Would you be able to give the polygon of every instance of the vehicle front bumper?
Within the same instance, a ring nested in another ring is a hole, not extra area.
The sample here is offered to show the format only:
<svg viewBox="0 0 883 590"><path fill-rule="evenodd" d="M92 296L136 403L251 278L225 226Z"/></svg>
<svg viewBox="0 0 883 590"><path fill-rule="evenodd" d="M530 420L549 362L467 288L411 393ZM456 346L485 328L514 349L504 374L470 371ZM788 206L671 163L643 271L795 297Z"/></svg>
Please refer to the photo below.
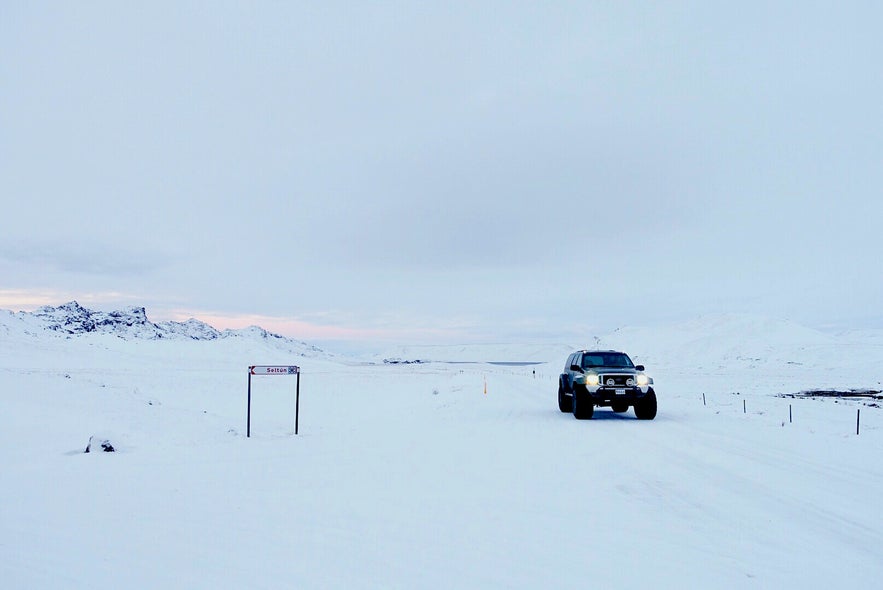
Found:
<svg viewBox="0 0 883 590"><path fill-rule="evenodd" d="M643 387L608 387L604 386L586 387L587 393L596 405L609 405L613 403L622 402L631 404L638 400L642 399L650 389L650 385Z"/></svg>

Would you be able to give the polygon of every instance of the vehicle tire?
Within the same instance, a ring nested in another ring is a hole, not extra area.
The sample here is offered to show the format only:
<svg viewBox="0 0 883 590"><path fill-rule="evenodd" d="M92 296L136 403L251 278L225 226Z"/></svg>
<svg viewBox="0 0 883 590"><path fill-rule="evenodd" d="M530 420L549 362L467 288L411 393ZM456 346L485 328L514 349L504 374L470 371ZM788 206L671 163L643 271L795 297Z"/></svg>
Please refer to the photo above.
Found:
<svg viewBox="0 0 883 590"><path fill-rule="evenodd" d="M634 408L636 417L641 420L651 420L655 418L657 414L657 400L654 389L650 388L645 396L635 403Z"/></svg>
<svg viewBox="0 0 883 590"><path fill-rule="evenodd" d="M629 408L629 404L626 402L615 402L611 404L611 408L613 412L620 413L626 412Z"/></svg>
<svg viewBox="0 0 883 590"><path fill-rule="evenodd" d="M578 386L574 386L573 390L572 405L572 411L575 418L582 420L592 418L594 411L594 405L587 392L584 387Z"/></svg>
<svg viewBox="0 0 883 590"><path fill-rule="evenodd" d="M572 398L566 396L562 385L559 381L558 396L558 406L560 411L565 413L568 412L572 412Z"/></svg>

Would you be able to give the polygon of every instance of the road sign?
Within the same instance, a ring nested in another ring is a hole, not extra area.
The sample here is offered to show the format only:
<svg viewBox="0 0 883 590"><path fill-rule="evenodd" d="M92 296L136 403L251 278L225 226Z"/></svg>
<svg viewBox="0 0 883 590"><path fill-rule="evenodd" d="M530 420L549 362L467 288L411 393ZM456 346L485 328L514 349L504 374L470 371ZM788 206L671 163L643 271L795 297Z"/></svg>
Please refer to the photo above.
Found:
<svg viewBox="0 0 883 590"><path fill-rule="evenodd" d="M300 376L300 370L298 366L248 366L248 380L247 423L247 437L250 437L251 399L251 379L253 375L296 375L295 419L294 430L295 435L298 435L299 412Z"/></svg>
<svg viewBox="0 0 883 590"><path fill-rule="evenodd" d="M294 375L299 374L299 367L295 366L250 366L249 369L250 374L255 375Z"/></svg>

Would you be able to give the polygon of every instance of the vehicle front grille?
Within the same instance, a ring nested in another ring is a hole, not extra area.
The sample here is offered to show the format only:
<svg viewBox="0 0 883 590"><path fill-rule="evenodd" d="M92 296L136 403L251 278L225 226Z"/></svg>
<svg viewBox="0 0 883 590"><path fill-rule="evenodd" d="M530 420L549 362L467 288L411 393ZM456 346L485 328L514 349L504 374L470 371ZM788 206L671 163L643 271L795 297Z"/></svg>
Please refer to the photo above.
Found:
<svg viewBox="0 0 883 590"><path fill-rule="evenodd" d="M634 375L622 375L604 374L600 376L600 384L606 387L626 387L629 379L634 379ZM612 379L613 383L609 383Z"/></svg>

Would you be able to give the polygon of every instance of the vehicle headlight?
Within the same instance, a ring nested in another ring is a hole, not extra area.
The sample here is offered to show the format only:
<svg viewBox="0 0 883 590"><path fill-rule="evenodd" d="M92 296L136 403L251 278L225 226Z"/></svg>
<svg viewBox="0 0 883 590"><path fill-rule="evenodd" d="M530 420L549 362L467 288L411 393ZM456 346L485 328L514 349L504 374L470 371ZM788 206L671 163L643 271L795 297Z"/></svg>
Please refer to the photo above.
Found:
<svg viewBox="0 0 883 590"><path fill-rule="evenodd" d="M638 374L636 378L636 379L638 386L645 386L649 384L649 378L647 375L643 374Z"/></svg>
<svg viewBox="0 0 883 590"><path fill-rule="evenodd" d="M599 375L590 373L586 375L586 385L591 386L597 386L599 383Z"/></svg>

